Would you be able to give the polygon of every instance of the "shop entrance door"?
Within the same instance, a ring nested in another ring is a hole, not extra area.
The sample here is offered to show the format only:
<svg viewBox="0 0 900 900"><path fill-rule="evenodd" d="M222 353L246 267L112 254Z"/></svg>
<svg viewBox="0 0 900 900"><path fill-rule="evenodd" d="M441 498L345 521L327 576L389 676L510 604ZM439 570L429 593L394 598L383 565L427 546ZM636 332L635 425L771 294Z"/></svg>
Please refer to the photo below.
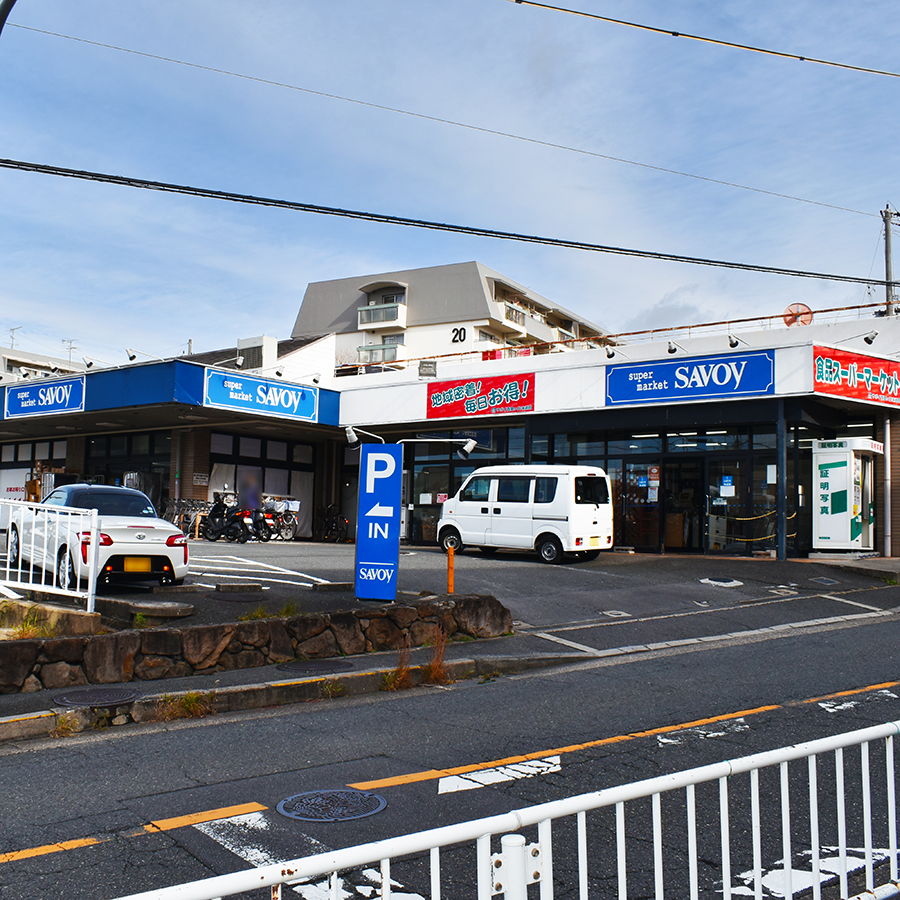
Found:
<svg viewBox="0 0 900 900"><path fill-rule="evenodd" d="M659 503L661 466L657 460L652 462L626 462L622 495L622 533L625 545L644 550L658 551L660 547L660 528Z"/></svg>
<svg viewBox="0 0 900 900"><path fill-rule="evenodd" d="M663 489L664 531L664 547L666 552L679 551L701 552L705 550L706 514L706 492L702 458L688 458L666 462L664 469Z"/></svg>
<svg viewBox="0 0 900 900"><path fill-rule="evenodd" d="M756 518L752 515L750 507L750 468L748 459L733 458L717 459L708 460L708 503L707 526L708 548L710 552L748 553L754 548L752 541Z"/></svg>

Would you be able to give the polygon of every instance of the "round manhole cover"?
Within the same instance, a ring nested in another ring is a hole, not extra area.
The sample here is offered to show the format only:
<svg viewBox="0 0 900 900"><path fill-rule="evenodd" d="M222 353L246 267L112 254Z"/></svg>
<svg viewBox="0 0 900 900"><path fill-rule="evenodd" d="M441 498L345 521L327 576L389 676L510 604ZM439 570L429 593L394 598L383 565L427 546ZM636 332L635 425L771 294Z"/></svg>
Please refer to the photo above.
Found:
<svg viewBox="0 0 900 900"><path fill-rule="evenodd" d="M277 805L277 811L284 816L302 821L323 822L338 822L366 817L382 811L388 805L384 798L374 793L349 789L338 789L301 793L285 799Z"/></svg>
<svg viewBox="0 0 900 900"><path fill-rule="evenodd" d="M352 669L354 664L340 660L293 660L277 666L277 670L303 674L326 674L332 672Z"/></svg>
<svg viewBox="0 0 900 900"><path fill-rule="evenodd" d="M141 692L133 689L111 688L97 688L70 692L55 696L55 701L60 705L77 708L82 707L89 707L94 708L119 706L131 703L141 696Z"/></svg>

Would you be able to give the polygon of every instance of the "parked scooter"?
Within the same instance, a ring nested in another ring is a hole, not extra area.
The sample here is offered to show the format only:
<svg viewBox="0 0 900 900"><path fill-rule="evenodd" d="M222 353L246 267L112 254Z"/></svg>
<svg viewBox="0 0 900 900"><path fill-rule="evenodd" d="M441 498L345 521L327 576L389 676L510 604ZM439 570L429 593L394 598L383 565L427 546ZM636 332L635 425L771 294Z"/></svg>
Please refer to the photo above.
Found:
<svg viewBox="0 0 900 900"><path fill-rule="evenodd" d="M203 534L204 538L210 541L215 541L224 535L228 522L228 515L230 510L225 502L222 494L216 492L214 495L214 501L208 512L203 525Z"/></svg>
<svg viewBox="0 0 900 900"><path fill-rule="evenodd" d="M272 529L266 520L266 516L262 510L241 509L235 508L234 512L229 517L224 533L226 540L244 543L253 538L263 542L269 541L272 535Z"/></svg>

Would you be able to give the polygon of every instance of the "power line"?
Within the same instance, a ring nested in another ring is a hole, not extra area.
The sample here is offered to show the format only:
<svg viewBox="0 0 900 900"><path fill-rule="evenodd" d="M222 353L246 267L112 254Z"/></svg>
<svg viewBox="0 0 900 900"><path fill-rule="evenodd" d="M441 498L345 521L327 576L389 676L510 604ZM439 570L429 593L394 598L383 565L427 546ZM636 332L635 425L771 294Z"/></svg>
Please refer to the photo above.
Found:
<svg viewBox="0 0 900 900"><path fill-rule="evenodd" d="M750 264L612 246L469 226L408 218L387 214L328 207L319 205L154 181L7 159L0 159L0 168L38 173L151 190L260 206L271 207L432 230L625 256L676 262L746 271L839 282L870 285L886 285L882 280Z"/></svg>
<svg viewBox="0 0 900 900"><path fill-rule="evenodd" d="M659 34L691 40L783 58L790 59L870 74L900 78L900 73L822 59L764 48L682 32L670 29L636 23L563 7L556 6L532 0L509 0L516 3L569 14L633 28Z"/></svg>
<svg viewBox="0 0 900 900"><path fill-rule="evenodd" d="M23 25L12 25L11 27L155 60L280 88L405 116L568 152L704 182L859 215L881 217L873 213L728 181L628 159L509 132L344 96L164 56Z"/></svg>

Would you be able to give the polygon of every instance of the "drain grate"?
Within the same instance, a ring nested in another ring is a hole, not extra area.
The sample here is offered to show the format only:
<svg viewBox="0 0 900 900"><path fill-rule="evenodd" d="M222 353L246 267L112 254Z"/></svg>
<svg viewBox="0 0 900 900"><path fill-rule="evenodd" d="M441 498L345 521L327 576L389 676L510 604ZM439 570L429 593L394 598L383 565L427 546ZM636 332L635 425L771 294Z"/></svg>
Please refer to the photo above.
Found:
<svg viewBox="0 0 900 900"><path fill-rule="evenodd" d="M275 667L280 671L286 671L294 673L307 674L325 674L333 672L353 669L353 663L340 660L292 660Z"/></svg>
<svg viewBox="0 0 900 900"><path fill-rule="evenodd" d="M115 688L97 688L70 692L65 694L54 696L55 701L61 705L76 708L86 707L95 708L113 707L125 705L133 702L142 696L141 692L133 689Z"/></svg>
<svg viewBox="0 0 900 900"><path fill-rule="evenodd" d="M832 586L841 583L837 580L822 576L823 577L814 577L809 579L810 581L826 586Z"/></svg>
<svg viewBox="0 0 900 900"><path fill-rule="evenodd" d="M286 817L302 821L321 822L341 822L366 817L382 811L387 806L387 801L379 795L370 792L347 789L338 789L301 793L285 799L278 804L276 808L279 813Z"/></svg>

